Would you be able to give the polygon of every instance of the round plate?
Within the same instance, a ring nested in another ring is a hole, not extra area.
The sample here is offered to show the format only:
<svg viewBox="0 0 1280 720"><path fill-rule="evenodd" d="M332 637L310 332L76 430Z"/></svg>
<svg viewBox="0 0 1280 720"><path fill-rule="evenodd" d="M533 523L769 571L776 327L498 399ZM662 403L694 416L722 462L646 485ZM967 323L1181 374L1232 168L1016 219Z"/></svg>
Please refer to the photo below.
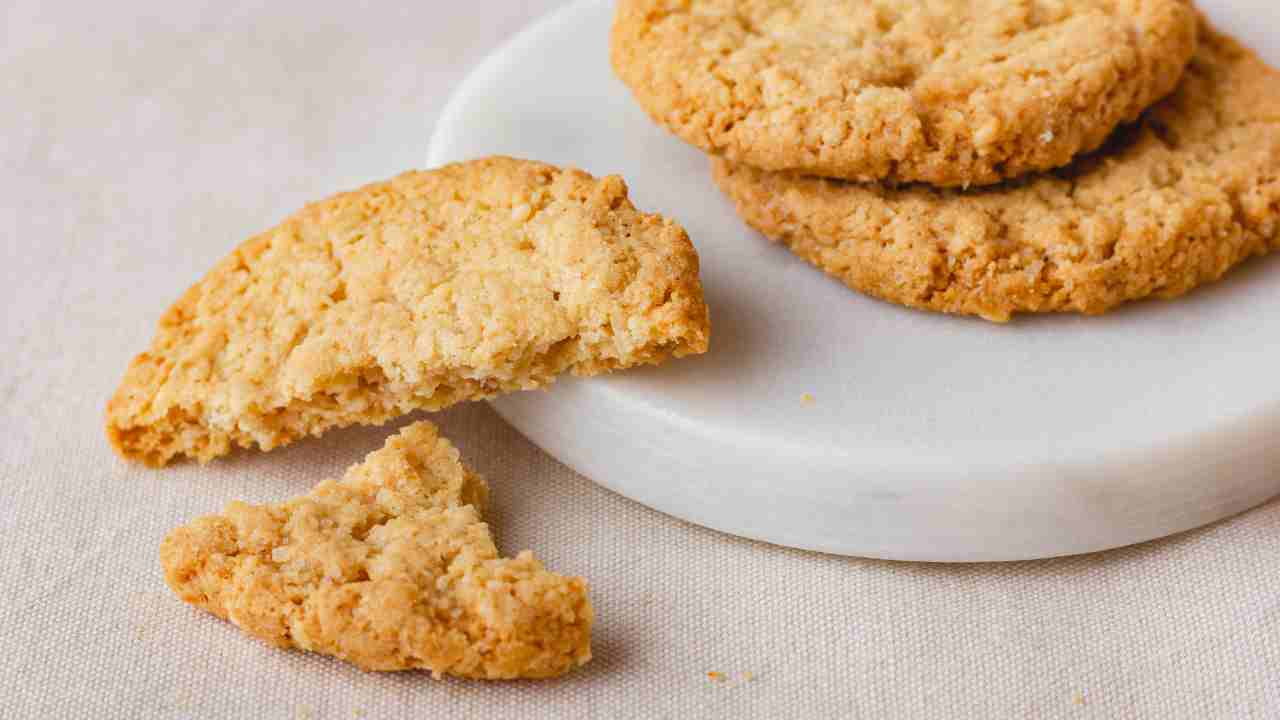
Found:
<svg viewBox="0 0 1280 720"><path fill-rule="evenodd" d="M1095 551L1172 534L1242 511L1280 492L1280 320L1280 257L1249 262L1222 282L1177 301L1137 303L1102 317L1025 317L1001 327L978 320L909 310L856 294L746 227L712 183L707 158L651 123L610 71L607 49L613 5L592 0L569 5L533 26L485 61L465 82L442 115L432 145L430 165L491 154L527 157L626 177L637 207L681 221L698 248L713 325L712 351L705 356L590 380L563 380L546 393L521 393L494 402L502 416L557 459L607 487L661 511L719 530L789 546L880 558L940 561L1016 560ZM1280 38L1265 38L1265 28L1280 27L1280 3L1204 2L1213 18L1280 63Z"/></svg>

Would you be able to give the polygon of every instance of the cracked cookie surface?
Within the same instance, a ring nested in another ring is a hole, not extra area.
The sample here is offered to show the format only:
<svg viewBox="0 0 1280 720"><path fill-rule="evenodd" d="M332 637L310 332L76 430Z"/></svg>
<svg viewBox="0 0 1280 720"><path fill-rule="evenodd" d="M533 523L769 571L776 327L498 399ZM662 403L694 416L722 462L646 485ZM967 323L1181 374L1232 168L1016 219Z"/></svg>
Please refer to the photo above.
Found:
<svg viewBox="0 0 1280 720"><path fill-rule="evenodd" d="M965 191L915 187L892 188L769 173L717 159L712 174L748 223L857 290L907 306L1005 321L1016 312L1075 311L1092 315L1144 297L1172 298L1218 278L1242 260L1280 248L1280 75L1239 44L1205 26L1201 44L1179 88L1132 127L1121 130L1105 149L1056 172L991 188Z"/></svg>
<svg viewBox="0 0 1280 720"><path fill-rule="evenodd" d="M107 435L121 455L159 466L180 455L204 461L229 452L233 446L271 448L342 425L379 423L418 409L438 409L457 402L548 385L561 372L589 375L707 351L710 329L695 251L685 231L672 221L635 210L620 177L595 178L580 171L509 158L488 158L425 172L412 172L310 205L280 225L243 243L163 315L151 348L133 361L107 409Z"/></svg>
<svg viewBox="0 0 1280 720"><path fill-rule="evenodd" d="M489 679L557 676L589 660L593 613L584 580L551 574L527 551L510 560L499 557L487 525L480 518L489 493L483 480L460 462L457 450L426 421L405 428L340 479L322 482L307 495L269 506L232 502L222 515L203 517L170 533L160 548L166 582L180 598L233 623L249 634L281 648L298 648L341 658L369 671L429 669L435 674Z"/></svg>
<svg viewBox="0 0 1280 720"><path fill-rule="evenodd" d="M766 169L864 181L925 182L940 186L981 185L1067 164L1075 155L1098 148L1112 131L1173 89L1196 44L1196 16L1187 0L771 0L620 0L612 33L611 64L648 115L686 141L732 161Z"/></svg>

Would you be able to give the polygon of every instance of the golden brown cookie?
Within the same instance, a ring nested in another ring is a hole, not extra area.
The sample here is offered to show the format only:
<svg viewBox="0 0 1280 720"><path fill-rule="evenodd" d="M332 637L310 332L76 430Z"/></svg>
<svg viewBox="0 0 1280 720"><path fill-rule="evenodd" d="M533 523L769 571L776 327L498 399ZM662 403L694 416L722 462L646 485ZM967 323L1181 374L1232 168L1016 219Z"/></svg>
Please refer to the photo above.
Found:
<svg viewBox="0 0 1280 720"><path fill-rule="evenodd" d="M380 423L409 412L545 385L567 370L583 376L707 351L710 330L695 251L684 230L674 222L635 210L620 177L594 178L582 172L508 158L489 158L425 172L412 172L310 205L269 232L246 241L163 315L152 348L135 359L107 409L107 434L121 455L159 466L179 455L206 461L238 446L268 449L342 425Z"/></svg>
<svg viewBox="0 0 1280 720"><path fill-rule="evenodd" d="M732 161L767 169L857 180L920 181L942 186L983 185L1068 163L1075 155L1098 148L1117 125L1131 120L1174 87L1196 44L1196 17L1187 0L620 0L612 33L612 66L649 115L687 142Z"/></svg>
<svg viewBox="0 0 1280 720"><path fill-rule="evenodd" d="M481 513L488 495L484 480L460 463L457 450L428 422L408 426L338 480L323 481L310 494L275 505L230 504L223 515L205 517L173 531L160 547L166 582L180 598L239 626L246 633L282 648L297 648L334 656L370 671L428 669L435 673L483 679L557 676L589 660L593 613L584 580L551 574L527 551L512 559L500 558Z"/></svg>
<svg viewBox="0 0 1280 720"><path fill-rule="evenodd" d="M1075 311L1093 314L1148 296L1172 298L1218 278L1242 260L1280 248L1280 76L1244 47L1206 27L1197 54L1177 92L1121 133L1103 151L1052 174L980 190L942 190L919 186L894 189L770 173L715 160L714 177L748 223L855 289L908 306L1006 321L1015 312Z"/></svg>

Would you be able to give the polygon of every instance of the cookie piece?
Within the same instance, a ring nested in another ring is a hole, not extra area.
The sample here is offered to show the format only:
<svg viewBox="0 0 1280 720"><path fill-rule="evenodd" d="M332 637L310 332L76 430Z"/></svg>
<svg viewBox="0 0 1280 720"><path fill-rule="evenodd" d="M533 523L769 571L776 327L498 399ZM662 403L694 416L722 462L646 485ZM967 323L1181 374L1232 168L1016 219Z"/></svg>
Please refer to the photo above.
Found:
<svg viewBox="0 0 1280 720"><path fill-rule="evenodd" d="M1096 156L1087 157L1058 172L994 188L965 191L911 187L895 189L770 173L714 160L714 177L748 223L857 290L908 306L1006 321L1015 312L1074 311L1096 315L1124 302L1147 297L1172 298L1218 278L1240 261L1280 248L1280 76L1244 47L1205 27L1200 48L1178 90Z"/></svg>
<svg viewBox="0 0 1280 720"><path fill-rule="evenodd" d="M848 180L921 181L940 186L983 185L1068 163L1075 155L1098 148L1117 125L1128 122L1173 89L1196 45L1196 16L1186 0L620 0L612 33L612 66L648 114L684 140L727 159L769 170L787 170Z"/></svg>
<svg viewBox="0 0 1280 720"><path fill-rule="evenodd" d="M583 376L707 351L710 328L694 249L684 230L672 221L635 210L623 181L511 158L489 158L425 172L412 172L310 205L275 228L244 243L163 315L152 348L135 359L107 409L107 432L120 454L158 466L180 455L207 461L238 446L268 449L338 426L380 423L417 409L438 409L457 402L544 386L565 370Z"/></svg>
<svg viewBox="0 0 1280 720"><path fill-rule="evenodd" d="M237 625L246 633L282 648L298 648L341 658L369 671L428 669L435 674L489 679L554 677L588 661L593 613L584 580L549 573L527 550L513 559L500 558L481 514L488 493L484 480L461 463L456 449L428 422L418 422L403 429L339 480L324 481L307 495L274 505L230 504L223 515L205 517L173 531L163 542L160 553L167 583L180 598Z"/></svg>

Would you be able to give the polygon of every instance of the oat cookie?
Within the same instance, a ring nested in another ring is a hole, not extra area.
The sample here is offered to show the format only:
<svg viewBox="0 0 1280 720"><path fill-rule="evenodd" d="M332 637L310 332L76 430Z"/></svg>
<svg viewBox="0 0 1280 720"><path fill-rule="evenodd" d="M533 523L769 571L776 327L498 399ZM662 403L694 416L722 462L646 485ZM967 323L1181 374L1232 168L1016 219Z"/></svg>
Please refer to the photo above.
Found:
<svg viewBox="0 0 1280 720"><path fill-rule="evenodd" d="M620 177L596 179L582 172L508 158L489 158L426 172L412 172L310 205L275 228L244 243L164 314L150 350L136 357L107 409L107 434L121 455L159 466L180 455L206 461L236 446L270 448L341 425L380 423L416 409L438 409L459 401L543 386L565 370L584 376L706 351L710 329L694 249L684 230L670 220L636 211Z"/></svg>
<svg viewBox="0 0 1280 720"><path fill-rule="evenodd" d="M404 429L339 480L324 481L307 495L271 506L232 502L222 515L205 517L173 531L162 543L161 558L167 583L183 600L230 621L249 634L281 648L298 648L337 657L368 670L430 669L435 674L489 679L557 676L589 660L593 613L584 580L549 573L527 550L511 560L499 557L487 525L480 518L488 494L484 480L460 463L457 450L428 422L419 422Z"/></svg>
<svg viewBox="0 0 1280 720"><path fill-rule="evenodd" d="M1201 45L1179 89L1135 126L1120 132L1107 148L1056 173L983 190L940 190L919 186L895 189L768 173L715 160L714 177L748 223L858 290L908 306L1006 321L1015 312L1073 311L1095 314L1143 297L1172 298L1218 278L1237 263L1280 247L1280 75L1234 41L1204 27Z"/></svg>
<svg viewBox="0 0 1280 720"><path fill-rule="evenodd" d="M727 159L761 168L856 180L919 181L941 186L982 185L1066 164L1076 155L1099 147L1111 131L1172 90L1196 44L1196 17L1188 0L620 0L612 34L612 66L650 116L688 142Z"/></svg>

